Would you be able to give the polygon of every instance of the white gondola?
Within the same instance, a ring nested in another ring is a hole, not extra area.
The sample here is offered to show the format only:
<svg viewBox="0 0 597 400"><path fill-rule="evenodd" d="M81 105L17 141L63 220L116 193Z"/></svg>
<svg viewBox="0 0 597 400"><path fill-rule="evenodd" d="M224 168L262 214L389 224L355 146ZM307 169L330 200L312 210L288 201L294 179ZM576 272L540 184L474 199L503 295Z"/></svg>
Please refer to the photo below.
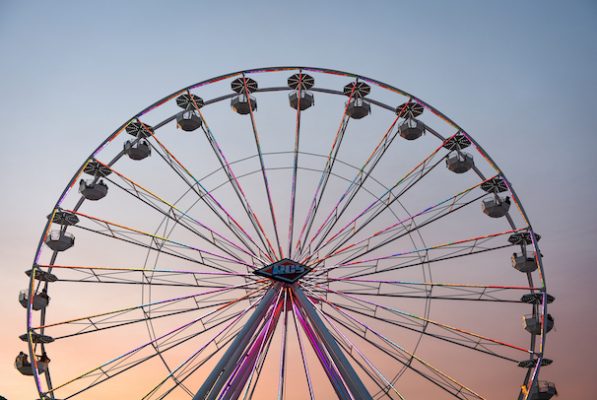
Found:
<svg viewBox="0 0 597 400"><path fill-rule="evenodd" d="M96 201L101 199L106 196L108 191L108 187L103 180L99 180L98 182L86 181L82 179L79 184L79 192L88 200Z"/></svg>
<svg viewBox="0 0 597 400"><path fill-rule="evenodd" d="M399 126L399 133L401 137L405 139L410 141L415 140L422 136L425 130L424 124L420 121L414 118L410 118L405 121Z"/></svg>
<svg viewBox="0 0 597 400"><path fill-rule="evenodd" d="M239 114L244 115L249 114L252 110L253 112L257 110L257 103L255 97L250 95L247 98L247 95L243 93L237 95L232 98L231 102L231 106L233 110Z"/></svg>
<svg viewBox="0 0 597 400"><path fill-rule="evenodd" d="M537 383L531 390L528 397L529 400L550 400L553 396L558 394L555 384L551 382L545 381L538 381Z"/></svg>
<svg viewBox="0 0 597 400"><path fill-rule="evenodd" d="M535 251L526 251L526 254L521 254L513 253L511 257L512 265L515 269L521 272L525 273L534 272L537 268L537 264L535 260Z"/></svg>
<svg viewBox="0 0 597 400"><path fill-rule="evenodd" d="M470 170L474 165L473 155L463 152L454 152L446 158L446 165L449 170L455 173L460 174L464 173Z"/></svg>
<svg viewBox="0 0 597 400"><path fill-rule="evenodd" d="M369 102L365 101L362 97L357 97L352 99L351 99L347 106L347 114L352 118L357 119L361 119L365 117L370 114L371 110L371 106Z"/></svg>
<svg viewBox="0 0 597 400"><path fill-rule="evenodd" d="M126 141L124 145L124 151L130 159L135 160L142 160L146 158L151 155L151 148L149 144L146 140L140 140L136 142Z"/></svg>
<svg viewBox="0 0 597 400"><path fill-rule="evenodd" d="M36 310L41 310L45 308L49 304L50 298L45 291L41 292L33 296L32 309L38 311ZM19 294L19 301L21 305L25 308L27 308L29 303L28 292L27 290L21 290Z"/></svg>
<svg viewBox="0 0 597 400"><path fill-rule="evenodd" d="M314 96L312 92L305 90L300 90L300 109L301 111L305 110L314 105ZM298 106L299 92L295 91L289 94L289 101L292 108L296 110Z"/></svg>
<svg viewBox="0 0 597 400"><path fill-rule="evenodd" d="M75 237L71 233L56 230L52 230L48 236L45 243L52 250L61 252L66 250L74 246L75 241Z"/></svg>
<svg viewBox="0 0 597 400"><path fill-rule="evenodd" d="M33 366L25 353L21 352L17 356L14 363L15 367L21 374L29 376L33 376ZM50 360L44 353L42 356L38 356L37 365L37 370L39 374L43 374L47 369Z"/></svg>
<svg viewBox="0 0 597 400"><path fill-rule="evenodd" d="M531 314L524 316L524 327L528 332L536 335L540 335L542 327L540 316L536 316ZM555 323L554 319L551 314L547 314L547 317L544 319L545 323L545 329L546 333L552 330Z"/></svg>
<svg viewBox="0 0 597 400"><path fill-rule="evenodd" d="M483 200L482 205L482 209L485 214L492 218L499 218L503 217L507 214L511 204L511 201L509 197L504 198L500 197L498 198L488 198Z"/></svg>
<svg viewBox="0 0 597 400"><path fill-rule="evenodd" d="M196 130L202 126L202 121L196 110L191 109L180 112L177 116L177 125L184 131L190 132Z"/></svg>

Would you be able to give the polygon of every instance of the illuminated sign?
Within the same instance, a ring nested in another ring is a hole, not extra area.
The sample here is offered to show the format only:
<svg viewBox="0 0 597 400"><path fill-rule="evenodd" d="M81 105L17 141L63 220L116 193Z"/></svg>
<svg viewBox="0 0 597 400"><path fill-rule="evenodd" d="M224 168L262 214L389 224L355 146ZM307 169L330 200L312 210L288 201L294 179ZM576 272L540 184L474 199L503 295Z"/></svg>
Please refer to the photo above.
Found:
<svg viewBox="0 0 597 400"><path fill-rule="evenodd" d="M266 266L258 270L254 271L255 274L261 276L291 284L297 281L310 271L309 268L295 261L286 258Z"/></svg>

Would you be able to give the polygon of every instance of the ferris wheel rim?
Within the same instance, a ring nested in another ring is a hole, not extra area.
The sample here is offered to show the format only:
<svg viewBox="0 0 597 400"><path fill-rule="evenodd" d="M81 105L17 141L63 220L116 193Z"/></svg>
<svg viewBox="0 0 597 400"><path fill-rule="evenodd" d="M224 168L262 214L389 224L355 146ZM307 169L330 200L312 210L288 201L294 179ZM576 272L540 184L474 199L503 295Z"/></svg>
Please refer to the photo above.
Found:
<svg viewBox="0 0 597 400"><path fill-rule="evenodd" d="M410 98L430 110L465 135L494 167L505 182L527 224L527 230L532 233L530 238L534 238L534 232L527 215L514 189L499 166L495 163L484 149L473 137L468 134L457 124L429 104L405 91L379 81L359 75L331 69L295 66L281 66L279 67L268 67L244 70L222 75L190 85L167 96L155 102L138 113L124 123L101 143L90 155L73 176L61 194L52 211L53 214L59 209L64 198L90 160L95 159L95 155L132 122L167 101L181 94L208 84L237 76L270 72L278 72L290 70L299 70L344 76L359 79L368 82ZM52 223L52 218L49 218L44 229L38 245L33 265L35 270L38 263L39 254ZM539 255L538 262L539 276L542 286L534 289L542 294L545 300L547 293L542 259ZM31 303L27 309L27 332L33 327ZM29 286L29 296L34 295L35 277L35 272L30 275ZM537 367L533 370L533 375L537 375L542 364L543 356L542 351L538 357ZM542 301L543 307L542 315L547 315L547 301ZM38 388L41 394L41 388L37 371L34 371ZM546 335L541 336L541 349L545 346ZM29 339L29 352L33 355L33 343ZM539 248L534 239L532 243L538 252ZM48 379L50 371L45 377Z"/></svg>

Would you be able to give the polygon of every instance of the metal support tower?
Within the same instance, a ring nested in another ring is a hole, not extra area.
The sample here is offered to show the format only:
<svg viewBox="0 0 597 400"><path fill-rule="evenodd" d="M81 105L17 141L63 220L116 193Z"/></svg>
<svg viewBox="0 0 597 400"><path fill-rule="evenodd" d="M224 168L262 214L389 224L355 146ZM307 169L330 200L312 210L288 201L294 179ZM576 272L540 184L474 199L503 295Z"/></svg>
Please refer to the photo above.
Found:
<svg viewBox="0 0 597 400"><path fill-rule="evenodd" d="M321 342L326 349L343 380L347 386L353 399L364 400L372 400L372 397L363 384L340 348L335 339L331 334L317 313L314 306L307 298L300 287L294 284L293 289L297 303L309 320Z"/></svg>
<svg viewBox="0 0 597 400"><path fill-rule="evenodd" d="M236 338L231 344L216 366L193 398L193 400L212 400L216 398L224 385L227 382L251 341L255 331L264 318L268 310L273 303L279 290L279 285L272 285L268 290L261 300L259 304L241 331L238 333Z"/></svg>

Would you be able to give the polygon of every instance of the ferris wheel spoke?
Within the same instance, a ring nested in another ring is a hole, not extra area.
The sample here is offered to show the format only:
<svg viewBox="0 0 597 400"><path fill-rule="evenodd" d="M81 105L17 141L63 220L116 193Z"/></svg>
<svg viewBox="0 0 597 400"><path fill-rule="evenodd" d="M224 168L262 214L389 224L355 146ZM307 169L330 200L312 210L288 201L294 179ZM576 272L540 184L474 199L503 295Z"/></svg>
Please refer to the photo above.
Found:
<svg viewBox="0 0 597 400"><path fill-rule="evenodd" d="M436 377L435 382L441 381L448 382L458 391L451 394L457 397L457 394L465 395L464 399L485 399L451 376L435 367L428 362L412 353L407 351L406 349L352 315L344 311L339 307L335 307L326 300L310 292L310 294L318 300L331 305L334 310L352 322L360 326L364 330L358 335L367 340L365 333L370 332L377 337L381 339L393 349L406 356L407 358L418 361L421 365L428 369L428 372ZM414 370L412 363L404 364L409 368Z"/></svg>
<svg viewBox="0 0 597 400"><path fill-rule="evenodd" d="M353 252L350 256L339 263L346 264L354 260L390 244L421 229L478 201L487 195L483 193L471 199L466 197L482 184L479 183L431 206L425 208L407 218L392 224L374 233L363 239L340 248L337 246L333 249L325 256L315 261L318 263L332 257L349 252ZM418 222L416 218L429 215L429 217L422 221ZM379 242L372 242L375 238Z"/></svg>
<svg viewBox="0 0 597 400"><path fill-rule="evenodd" d="M439 165L444 158L437 160L435 158L443 147L440 145L426 157L397 181L392 187L388 189L380 196L376 196L375 200L348 222L330 237L326 238L331 233L331 229L326 232L325 236L321 238L319 242L315 248L310 250L310 255L306 258L305 262L309 261L314 253L336 242L337 242L330 252L333 252L341 247L388 209L426 176ZM365 218L363 222L357 227L358 220ZM402 187L405 186L398 193L394 194L394 191Z"/></svg>
<svg viewBox="0 0 597 400"><path fill-rule="evenodd" d="M151 138L157 143L158 147L149 142L152 147L160 156L187 185L198 197L228 229L233 235L245 245L247 249L252 249L251 244L257 249L260 254L273 260L272 254L263 241L260 235L259 236L264 248L260 247L255 240L240 224L232 215L215 197L210 191L206 189L176 157L172 153L155 135ZM186 178L191 178L191 182ZM247 215L251 219L251 215Z"/></svg>
<svg viewBox="0 0 597 400"><path fill-rule="evenodd" d="M323 318L335 333L334 337L343 349L345 353L349 355L352 359L371 379L378 387L381 391L387 395L390 390L398 396L401 400L405 400L405 398L394 386L390 379L387 378L371 361L358 346L355 345L338 327L328 316L326 313L321 312Z"/></svg>
<svg viewBox="0 0 597 400"><path fill-rule="evenodd" d="M225 283L227 279L245 279L258 281L257 277L253 274L220 272L204 272L188 270L133 268L94 266L37 265L38 267L48 269L57 269L81 275L77 280L75 277L68 278L64 277L60 277L59 282L86 283L98 283L167 286L178 287L228 288L232 286L232 283Z"/></svg>
<svg viewBox="0 0 597 400"><path fill-rule="evenodd" d="M517 364L520 360L515 359L511 357L492 350L490 346L482 344L480 340L474 340L464 335L458 334L449 335L432 332L427 328L416 323L402 322L374 316L374 310L366 310L335 303L331 303L335 306L358 317L362 317L404 329L417 334L422 335L457 346L458 346L493 357ZM325 315L332 316L328 312L322 311Z"/></svg>
<svg viewBox="0 0 597 400"><path fill-rule="evenodd" d="M398 130L393 130L400 117L396 116L380 140L359 169L345 191L340 197L335 205L321 224L309 241L306 247L313 252L316 252L339 220L348 208L363 186L369 178L387 150L393 142L398 134ZM321 237L318 243L312 248L312 244L321 234Z"/></svg>
<svg viewBox="0 0 597 400"><path fill-rule="evenodd" d="M440 296L436 295L414 294L386 293L381 293L357 291L342 291L338 293L359 296L369 296L393 298L415 299L428 300L457 301L489 302L500 303L522 304L522 301L518 299L509 299L495 298L492 294L485 291L478 292L468 291L459 294Z"/></svg>
<svg viewBox="0 0 597 400"><path fill-rule="evenodd" d="M539 290L539 288L528 286L495 285L466 284L431 282L419 282L384 280L364 280L349 278L333 278L317 280L305 281L317 286L323 286L335 283L352 285L350 289L338 291L342 293L360 296L369 296L447 300L480 301L511 303L522 303L521 298L500 297L499 294L510 294L521 291L529 292ZM443 291L441 295L432 294L431 289Z"/></svg>
<svg viewBox="0 0 597 400"><path fill-rule="evenodd" d="M132 351L126 353L110 361L106 364L114 364L117 360L117 363L110 368L115 368L128 359L130 355L135 353L151 345L155 350L154 354L139 360L129 367L127 366L125 370L135 367L149 359L162 354L206 332L222 325L231 320L235 320L241 317L254 307L256 303L252 304L240 311L220 317L218 317L222 310L225 310L231 306L249 298L250 294L241 297L230 300L228 304L221 306L217 309L177 328L146 343L138 347ZM202 324L203 329L198 332L190 334L181 338L177 337L184 331L198 322ZM99 375L106 375L107 380L114 376L114 374L107 374L106 368L103 364L100 368ZM118 373L125 372L121 369ZM257 292L254 290L251 294ZM93 373L93 370L89 372Z"/></svg>
<svg viewBox="0 0 597 400"><path fill-rule="evenodd" d="M333 334L340 347L348 356L352 361L374 384L377 388L377 394L372 396L373 398L378 397L380 393L383 393L385 398L393 399L394 397L388 394L391 388L393 393L399 393L393 386L392 384L386 384L376 369L373 365L368 365L362 358L358 358L351 349L350 345L343 341L338 334ZM330 326L333 326L323 314L322 316ZM404 399L404 396L399 396L400 400Z"/></svg>
<svg viewBox="0 0 597 400"><path fill-rule="evenodd" d="M154 242L150 244L144 242L135 237L121 233L120 236L116 236L113 230L108 230L108 231L86 227L79 227L77 228L80 229L110 238L141 247L182 260L203 266L210 266L205 264L204 260L200 260L181 253L173 249L169 250L164 249L163 244ZM227 272L227 269L211 267L219 271ZM232 274L235 272L229 272Z"/></svg>
<svg viewBox="0 0 597 400"><path fill-rule="evenodd" d="M201 318L196 319L188 323L176 328L161 336L143 344L104 363L66 382L54 387L44 394L54 393L53 394L76 382L86 379L94 379L93 383L64 398L65 400L81 394L86 391L142 364L161 354L165 353L190 340L233 319L247 310L242 310L200 331L189 335L169 344L167 348L162 348L160 352L154 352L148 355L141 355L138 359L134 359L134 357L154 344L175 334L187 329L201 320Z"/></svg>
<svg viewBox="0 0 597 400"><path fill-rule="evenodd" d="M295 125L293 167L292 171L291 190L288 236L288 257L292 259L292 249L293 245L295 217L296 201L296 192L298 177L298 166L300 143L301 119L301 98L303 87L303 85L299 83L297 89L297 96L296 119ZM303 80L302 69L299 73L299 82Z"/></svg>
<svg viewBox="0 0 597 400"><path fill-rule="evenodd" d="M232 241L200 221L192 217L189 213L176 207L176 202L171 203L153 192L134 181L130 178L114 169L105 165L108 168L123 181L123 184L117 182L109 177L105 177L109 182L123 191L129 194L153 209L166 218L181 226L232 257L240 261L243 259L235 251L243 253L247 256L265 263L261 259L251 248L247 248L242 244L237 244ZM104 165L100 161L99 164Z"/></svg>
<svg viewBox="0 0 597 400"><path fill-rule="evenodd" d="M233 332L233 329L250 310L250 308L240 313L228 323L213 337L183 361L145 395L141 400L147 400L152 398L161 399L166 397L174 390L178 387L182 386L187 379L191 376L208 361L217 354L235 338L240 329ZM158 395L158 391L170 380L174 380L174 384L160 395ZM197 360L208 347L216 347L210 353L198 361ZM192 392L188 392L192 396Z"/></svg>
<svg viewBox="0 0 597 400"><path fill-rule="evenodd" d="M479 183L433 205L426 207L404 219L383 228L358 241L342 247L345 244L357 234L352 233L340 243L331 250L321 260L344 253L345 253L361 246L365 249L362 254L357 252L357 257L369 253L410 234L459 210L483 198L486 194L484 193L470 200L465 198L474 190L482 184ZM384 236L389 236L375 245L370 245L374 238L378 240ZM426 216L431 215L428 219L417 223L417 218ZM359 232L363 226L357 229Z"/></svg>
<svg viewBox="0 0 597 400"><path fill-rule="evenodd" d="M242 328L238 328L231 334L225 337L223 342L220 344L218 344L218 349L207 358L206 358L200 363L192 368L189 368L189 370L183 377L178 379L182 383L187 379L193 375L199 368L203 366L204 362L208 361L212 357L214 356L231 343L237 336ZM167 391L165 393L158 397L158 399L163 399L168 397L168 395L179 385L175 385ZM193 395L191 392L191 396Z"/></svg>
<svg viewBox="0 0 597 400"><path fill-rule="evenodd" d="M406 312L397 308L388 306L339 291L328 289L323 292L332 293L360 307L366 307L371 314L365 314L357 309L337 302L333 302L324 298L318 297L324 302L334 307L348 309L376 320L392 324L393 320L385 319L377 316L379 310L387 311L393 315L410 322L415 321L415 326L419 322L423 326L432 325L461 337L474 338L466 341L472 344L469 348L474 350L478 347L485 348L489 345L500 346L521 352L531 354L531 350L499 340L487 337L471 331L446 324L412 313ZM507 357L499 356L512 361L517 361ZM490 354L498 356L496 352ZM426 334L428 332L419 332ZM311 293L315 293L312 289Z"/></svg>
<svg viewBox="0 0 597 400"><path fill-rule="evenodd" d="M123 361L129 361L126 363L122 362L109 369L102 368L101 373L98 373L94 382L83 389L78 391L69 397L65 397L65 400L74 397L115 377L121 374L138 367L144 363L155 358L157 356L161 356L165 353L176 348L176 347L189 341L195 338L198 334L193 334L183 338L158 352L154 352L154 353L138 360L130 361L126 359ZM238 318L242 312L240 312L235 315L228 317L219 324L209 328L206 331L214 328L232 319Z"/></svg>
<svg viewBox="0 0 597 400"><path fill-rule="evenodd" d="M437 287L467 291L476 289L489 290L493 289L498 290L520 290L529 291L538 290L541 288L516 285L488 285L480 284L458 283L426 282L410 281L388 280L374 280L347 278L332 278L324 281L327 283L338 282L347 283L360 286L366 289L370 289L379 290L379 284L384 284L391 285L413 289L412 286Z"/></svg>
<svg viewBox="0 0 597 400"><path fill-rule="evenodd" d="M335 333L333 335L338 343L343 349L345 353L349 355L352 359L371 379L378 387L383 392L387 395L390 387L402 400L404 400L404 398L395 388L391 382L381 372L357 346L345 335L331 319L329 314L326 313L322 308L318 310L322 317ZM378 396L375 394L374 398ZM313 293L310 290L309 293Z"/></svg>
<svg viewBox="0 0 597 400"><path fill-rule="evenodd" d="M250 100L248 103L250 120L261 169L262 176L267 199L275 237L278 250L279 257L284 259L284 254L281 246L273 200L272 199L270 187L267 175L262 151L253 108ZM247 79L243 73L242 80L245 94L247 98L250 98L250 93L247 84Z"/></svg>
<svg viewBox="0 0 597 400"><path fill-rule="evenodd" d="M320 276L334 269L340 268L353 270L344 275L340 278L351 278L368 277L372 275L379 274L387 272L433 264L486 253L512 247L511 243L502 245L474 250L475 245L469 246L466 252L463 247L456 247L450 254L434 258L426 258L421 261L411 262L408 259L402 262L388 266L380 266L378 260L368 266L364 265L359 266L355 264L348 266L330 266L327 271L323 271L318 274ZM408 257L411 259L416 259L420 260L422 258L418 257Z"/></svg>
<svg viewBox="0 0 597 400"><path fill-rule="evenodd" d="M227 159L210 128L204 115L199 108L197 112L203 122L201 129L202 129L213 151L229 181L235 193L262 245L271 260L276 259L275 251L268 236L267 235L264 228L257 215L251 206L249 201L242 187L238 178L233 171L231 164ZM261 152L260 155L261 168L264 174L264 167ZM269 185L267 188L269 194ZM272 208L269 209L273 212Z"/></svg>
<svg viewBox="0 0 597 400"><path fill-rule="evenodd" d="M201 317L204 318L233 305L242 300L249 300L259 297L259 292L265 288L252 289L250 285L237 285L239 286L222 289L217 289L185 296L170 298L139 305L70 319L62 321L44 324L39 326L31 327L32 330L41 330L45 331L49 328L55 328L69 326L73 326L77 328L76 332L62 334L53 338L57 340L129 325L146 321L165 318L195 311L216 308ZM222 297L232 290L251 289L249 294L241 297L235 296L231 298ZM125 319L126 316L133 313L140 313L140 317ZM184 304L181 309L181 303Z"/></svg>
<svg viewBox="0 0 597 400"><path fill-rule="evenodd" d="M146 248L166 253L163 249L169 250L180 255L175 249L183 249L188 250L199 255L200 259L195 261L210 268L225 272L235 273L236 272L224 264L241 265L250 269L256 268L252 264L243 262L206 250L164 237L146 232L142 230L127 226L86 214L69 210L68 212L84 218L89 221L104 229L104 231L76 224L75 228L97 233L116 239L122 239L130 242L134 242ZM150 244L137 240L139 236L150 240Z"/></svg>
<svg viewBox="0 0 597 400"><path fill-rule="evenodd" d="M420 362L422 367L428 370L413 365L414 355L404 350L397 344L377 332L373 331L364 324L357 324L362 326L361 330L350 325L346 322L333 315L323 311L322 313L334 321L348 331L357 336L373 348L375 348L386 356L403 365L403 366L444 391L451 396L460 400L485 399L473 392L462 384L450 377L446 378L444 373L432 367L428 367L425 361ZM374 341L365 334L368 330L371 332L385 344L384 346Z"/></svg>
<svg viewBox="0 0 597 400"><path fill-rule="evenodd" d="M323 171L317 187L315 191L304 222L299 235L298 240L295 246L295 252L298 252L298 258L301 258L306 243L316 215L332 171L342 142L350 120L348 113L348 107L355 93L356 84L353 86L348 99L345 105L341 120L334 139Z"/></svg>
<svg viewBox="0 0 597 400"><path fill-rule="evenodd" d="M109 319L122 317L120 315L116 315L113 317L104 319L98 322L87 322L82 329L81 327L77 332L53 337L54 340L65 339L90 333L102 332L109 329L123 327L138 323L159 320L169 317L179 316L183 314L191 313L206 309L227 305L232 299L222 299L222 301L202 306L196 306L189 308L178 309L175 311L167 312L151 310L154 314L150 315L146 311L143 317L125 320L119 319L111 325L109 325ZM256 299L260 296L254 296L247 299L250 300ZM81 324L74 323L79 326Z"/></svg>
<svg viewBox="0 0 597 400"><path fill-rule="evenodd" d="M525 231L526 227L520 229L498 232L485 235L472 237L422 248L417 248L410 250L383 256L366 259L343 261L323 269L316 274L313 274L309 279L326 274L333 270L344 268L353 268L358 270L355 272L350 272L339 278L354 278L368 276L381 273L428 264L451 260L457 258L471 256L498 250L514 246L512 243L498 244L491 247L486 244L498 238L518 232ZM397 260L405 260L400 263L384 266L381 262L388 260L394 262ZM434 253L438 253L436 258L429 255ZM426 255L422 261L421 254ZM411 262L417 259L421 261Z"/></svg>
<svg viewBox="0 0 597 400"><path fill-rule="evenodd" d="M191 374L185 371L188 369L193 368L193 370L200 368L213 357L217 355L222 347L230 343L233 339L233 337L229 337L213 345L217 348L210 353L205 355L200 361L195 361L201 354L201 352L194 352L195 357L187 359L186 365L176 374L171 372L161 381L142 397L143 400L148 399L163 399L168 397L174 390L179 389L183 390L189 396L193 395L192 391L184 384L185 381ZM167 388L163 387L170 381L175 382ZM160 393L160 389L164 390Z"/></svg>
<svg viewBox="0 0 597 400"><path fill-rule="evenodd" d="M305 281L320 283L325 283L330 282L330 279L350 279L367 277L410 268L437 264L465 257L469 257L483 254L508 248L513 246L511 243L491 246L485 244L494 237L496 238L502 236L501 234L496 234L492 237L477 237L464 240L459 243L454 242L396 254L392 257L383 257L379 259L373 259L369 263L365 262L360 263L354 262L349 265L333 265L309 277L305 277ZM340 269L347 271L343 275L336 278L329 278L329 272ZM425 257L419 257L421 252L425 254ZM387 260L391 261L391 263L381 263ZM434 252L438 252L437 256L433 256ZM438 253L443 250L446 253ZM529 287L532 287L532 283L529 283Z"/></svg>

